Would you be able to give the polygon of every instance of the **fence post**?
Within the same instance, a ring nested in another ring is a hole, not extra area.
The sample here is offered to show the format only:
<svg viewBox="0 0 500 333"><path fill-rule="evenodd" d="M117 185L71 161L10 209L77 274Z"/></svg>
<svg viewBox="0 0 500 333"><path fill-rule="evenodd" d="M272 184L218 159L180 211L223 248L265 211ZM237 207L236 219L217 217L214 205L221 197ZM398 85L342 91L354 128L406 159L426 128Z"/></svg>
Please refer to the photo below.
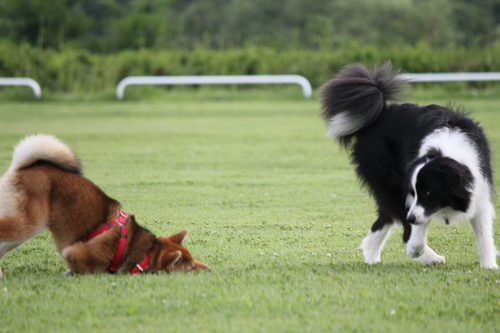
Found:
<svg viewBox="0 0 500 333"><path fill-rule="evenodd" d="M36 98L40 99L42 94L40 86L34 79L28 78L19 78L13 77L15 78L0 78L0 86L28 86L32 89L34 93Z"/></svg>

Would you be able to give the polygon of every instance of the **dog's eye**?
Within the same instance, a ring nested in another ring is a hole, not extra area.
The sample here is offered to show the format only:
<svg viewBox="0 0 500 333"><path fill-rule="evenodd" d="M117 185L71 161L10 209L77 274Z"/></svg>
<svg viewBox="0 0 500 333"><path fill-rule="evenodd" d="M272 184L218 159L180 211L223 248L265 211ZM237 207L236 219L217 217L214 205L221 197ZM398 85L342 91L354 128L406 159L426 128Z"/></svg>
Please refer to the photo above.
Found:
<svg viewBox="0 0 500 333"><path fill-rule="evenodd" d="M427 197L431 194L430 193L429 191L425 191L422 193L422 197Z"/></svg>

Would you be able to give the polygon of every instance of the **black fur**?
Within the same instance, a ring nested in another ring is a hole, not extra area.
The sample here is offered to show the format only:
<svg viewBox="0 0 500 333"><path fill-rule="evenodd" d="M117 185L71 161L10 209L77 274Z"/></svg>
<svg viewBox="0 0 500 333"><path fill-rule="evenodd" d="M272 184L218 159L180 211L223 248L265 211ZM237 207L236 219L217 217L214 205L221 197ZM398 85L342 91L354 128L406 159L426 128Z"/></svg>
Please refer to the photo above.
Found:
<svg viewBox="0 0 500 333"><path fill-rule="evenodd" d="M399 95L403 91L405 81L396 77L396 73L392 72L392 66L389 61L377 71L371 72L363 66L358 64L351 64L344 67L336 77L325 84L320 89L321 100L323 111L323 118L328 121L333 116L348 110L353 117L362 120L363 126L367 126L377 119L382 111L386 108L386 102L389 100L397 100ZM352 139L352 135L338 137L341 144L344 148L348 147Z"/></svg>
<svg viewBox="0 0 500 333"><path fill-rule="evenodd" d="M40 165L49 165L56 168L72 173L82 176L83 176L83 173L81 165L79 165L76 168L68 165L60 165L50 161L41 159L43 160L39 160L32 164L24 168L29 168L34 167Z"/></svg>
<svg viewBox="0 0 500 333"><path fill-rule="evenodd" d="M378 206L378 218L372 227L372 231L381 230L387 223L401 222L405 229L403 240L408 242L411 232L411 224L406 218L407 211L406 198L410 190L409 186L415 166L421 163L422 159L435 159L422 169L418 181L420 187L435 186L440 188L439 209L448 206L464 212L470 203L470 193L468 189L473 181L470 170L465 170L460 163L442 157L438 149L430 151L427 156L417 157L423 139L434 131L445 127L459 129L468 136L477 148L480 164L480 171L492 187L492 171L490 165L490 150L485 136L481 127L462 112L438 105L419 106L414 104L387 104L388 101L397 99L404 86L404 81L397 77L389 61L380 69L372 72L359 64L348 65L333 79L321 87L322 117L329 123L333 117L341 114L350 117L360 124L352 133L337 135L333 134L344 148L349 149L352 162L361 181L374 197ZM428 178L428 182L420 179Z"/></svg>
<svg viewBox="0 0 500 333"><path fill-rule="evenodd" d="M430 216L443 207L450 207L454 210L466 212L469 207L471 199L471 190L473 183L473 177L470 169L466 166L452 159L445 157L438 157L425 164L418 174L417 179L417 191L420 195L417 202L426 208L426 215Z"/></svg>

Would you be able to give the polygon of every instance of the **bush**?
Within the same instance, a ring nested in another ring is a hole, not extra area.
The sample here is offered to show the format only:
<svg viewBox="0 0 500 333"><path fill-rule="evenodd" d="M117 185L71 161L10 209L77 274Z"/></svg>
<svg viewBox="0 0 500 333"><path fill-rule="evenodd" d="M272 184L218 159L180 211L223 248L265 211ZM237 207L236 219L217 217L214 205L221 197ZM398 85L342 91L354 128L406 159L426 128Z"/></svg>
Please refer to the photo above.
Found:
<svg viewBox="0 0 500 333"><path fill-rule="evenodd" d="M104 55L91 53L85 50L65 49L61 51L43 50L25 45L18 46L6 41L0 43L0 77L30 77L38 81L44 90L66 93L91 93L114 89L120 80L127 76L136 75L244 75L267 74L299 74L307 78L315 89L329 79L344 65L351 62L360 62L368 66L383 63L390 58L396 68L401 68L402 72L411 73L425 72L500 71L500 44L494 44L487 48L467 49L463 48L443 49L433 49L428 44L422 43L412 46L383 48L351 42L343 47L330 51L323 50L317 51L311 50L277 51L249 46L243 49L221 50L196 49L191 51L185 50L167 50L157 51L144 49L135 51L125 51L115 54Z"/></svg>

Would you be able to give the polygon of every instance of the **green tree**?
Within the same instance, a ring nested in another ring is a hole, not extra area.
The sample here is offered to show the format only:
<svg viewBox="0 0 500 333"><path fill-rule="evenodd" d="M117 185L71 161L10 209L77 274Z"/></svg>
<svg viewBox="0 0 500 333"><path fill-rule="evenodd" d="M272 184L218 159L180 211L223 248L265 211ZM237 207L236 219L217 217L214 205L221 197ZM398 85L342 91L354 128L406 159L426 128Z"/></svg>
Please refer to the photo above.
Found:
<svg viewBox="0 0 500 333"><path fill-rule="evenodd" d="M44 48L49 47L59 47L64 43L65 37L65 27L70 8L74 1L72 0L53 0L49 1L41 0L3 0L1 6L1 10L3 18L3 30L16 42L27 42L33 45Z"/></svg>

